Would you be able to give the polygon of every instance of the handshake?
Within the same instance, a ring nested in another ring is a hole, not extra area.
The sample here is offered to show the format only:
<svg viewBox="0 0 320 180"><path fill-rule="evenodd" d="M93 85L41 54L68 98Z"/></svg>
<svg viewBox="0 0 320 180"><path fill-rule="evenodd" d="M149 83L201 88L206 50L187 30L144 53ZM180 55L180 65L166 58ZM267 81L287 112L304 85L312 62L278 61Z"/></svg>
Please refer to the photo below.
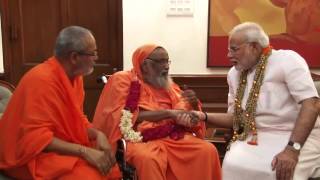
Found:
<svg viewBox="0 0 320 180"><path fill-rule="evenodd" d="M194 111L176 110L170 110L172 120L173 118L177 124L187 127L192 127L198 124L198 122L203 121L206 119L206 115L204 112L198 111Z"/></svg>

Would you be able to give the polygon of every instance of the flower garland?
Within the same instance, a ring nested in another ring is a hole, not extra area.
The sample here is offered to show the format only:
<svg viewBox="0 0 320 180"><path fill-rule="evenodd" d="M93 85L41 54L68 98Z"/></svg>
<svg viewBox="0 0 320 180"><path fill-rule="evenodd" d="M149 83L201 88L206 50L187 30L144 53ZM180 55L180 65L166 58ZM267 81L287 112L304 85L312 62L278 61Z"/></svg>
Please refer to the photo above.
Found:
<svg viewBox="0 0 320 180"><path fill-rule="evenodd" d="M146 142L152 140L158 139L160 138L164 138L168 136L172 139L174 140L178 140L184 137L186 130L184 126L178 125L174 123L169 123L153 128L147 129L142 132L143 138L143 140L141 141Z"/></svg>
<svg viewBox="0 0 320 180"><path fill-rule="evenodd" d="M257 133L255 121L256 110L258 97L259 97L260 89L262 85L268 58L272 51L272 46L267 46L269 47L264 48L256 69L256 70L252 87L250 91L248 99L246 103L245 110L242 109L241 104L242 106L242 101L247 83L247 78L248 70L244 71L241 73L235 99L234 113L233 128L233 136L227 149L229 149L232 142L239 140L243 141L247 138L250 133L252 134L252 139L246 143L253 145L258 145L257 138Z"/></svg>
<svg viewBox="0 0 320 180"><path fill-rule="evenodd" d="M135 80L132 81L130 85L129 92L124 109L122 111L122 115L120 119L120 125L119 123L120 130L125 140L127 140L133 142L141 142L143 137L142 137L140 132L136 132L133 128L132 120L133 114L133 112L137 109L138 105L138 101L140 96L140 84L136 77Z"/></svg>
<svg viewBox="0 0 320 180"><path fill-rule="evenodd" d="M190 129L175 123L170 123L147 129L142 132L138 132L133 129L134 126L132 122L133 113L138 107L138 103L140 96L140 89L141 85L136 77L130 84L129 92L124 109L122 111L122 115L120 119L120 123L119 125L121 133L124 139L128 141L135 142L145 142L156 139L163 138L168 136L172 139L177 140L183 138L186 132L192 132L197 130L201 127Z"/></svg>

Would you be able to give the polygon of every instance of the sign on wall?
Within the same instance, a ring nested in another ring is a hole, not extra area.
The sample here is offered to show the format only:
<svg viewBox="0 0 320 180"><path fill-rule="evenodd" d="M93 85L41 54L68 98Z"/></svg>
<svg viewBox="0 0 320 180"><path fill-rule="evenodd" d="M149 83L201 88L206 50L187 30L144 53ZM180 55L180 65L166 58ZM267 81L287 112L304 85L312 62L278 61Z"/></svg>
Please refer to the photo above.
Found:
<svg viewBox="0 0 320 180"><path fill-rule="evenodd" d="M191 17L193 16L194 6L194 0L167 0L168 3L167 8L167 15L168 17L173 16L180 16Z"/></svg>

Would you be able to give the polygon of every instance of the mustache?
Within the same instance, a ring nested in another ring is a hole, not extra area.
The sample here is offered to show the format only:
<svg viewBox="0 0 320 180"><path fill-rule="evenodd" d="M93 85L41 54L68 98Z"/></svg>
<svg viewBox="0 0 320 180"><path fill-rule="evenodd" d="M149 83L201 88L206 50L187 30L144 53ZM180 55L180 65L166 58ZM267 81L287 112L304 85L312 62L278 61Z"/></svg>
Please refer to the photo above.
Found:
<svg viewBox="0 0 320 180"><path fill-rule="evenodd" d="M163 71L159 74L162 76L168 76L169 74L169 72L167 71Z"/></svg>

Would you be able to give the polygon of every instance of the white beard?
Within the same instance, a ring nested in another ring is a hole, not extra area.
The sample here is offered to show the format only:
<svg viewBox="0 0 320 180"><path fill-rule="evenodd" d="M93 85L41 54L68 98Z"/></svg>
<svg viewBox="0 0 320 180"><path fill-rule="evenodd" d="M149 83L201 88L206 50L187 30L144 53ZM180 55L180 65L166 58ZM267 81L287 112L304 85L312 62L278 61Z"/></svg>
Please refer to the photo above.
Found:
<svg viewBox="0 0 320 180"><path fill-rule="evenodd" d="M173 82L171 77L167 76L163 76L151 77L150 76L144 80L146 81L146 82L151 85L157 88L162 89L169 89L169 88L172 83Z"/></svg>

